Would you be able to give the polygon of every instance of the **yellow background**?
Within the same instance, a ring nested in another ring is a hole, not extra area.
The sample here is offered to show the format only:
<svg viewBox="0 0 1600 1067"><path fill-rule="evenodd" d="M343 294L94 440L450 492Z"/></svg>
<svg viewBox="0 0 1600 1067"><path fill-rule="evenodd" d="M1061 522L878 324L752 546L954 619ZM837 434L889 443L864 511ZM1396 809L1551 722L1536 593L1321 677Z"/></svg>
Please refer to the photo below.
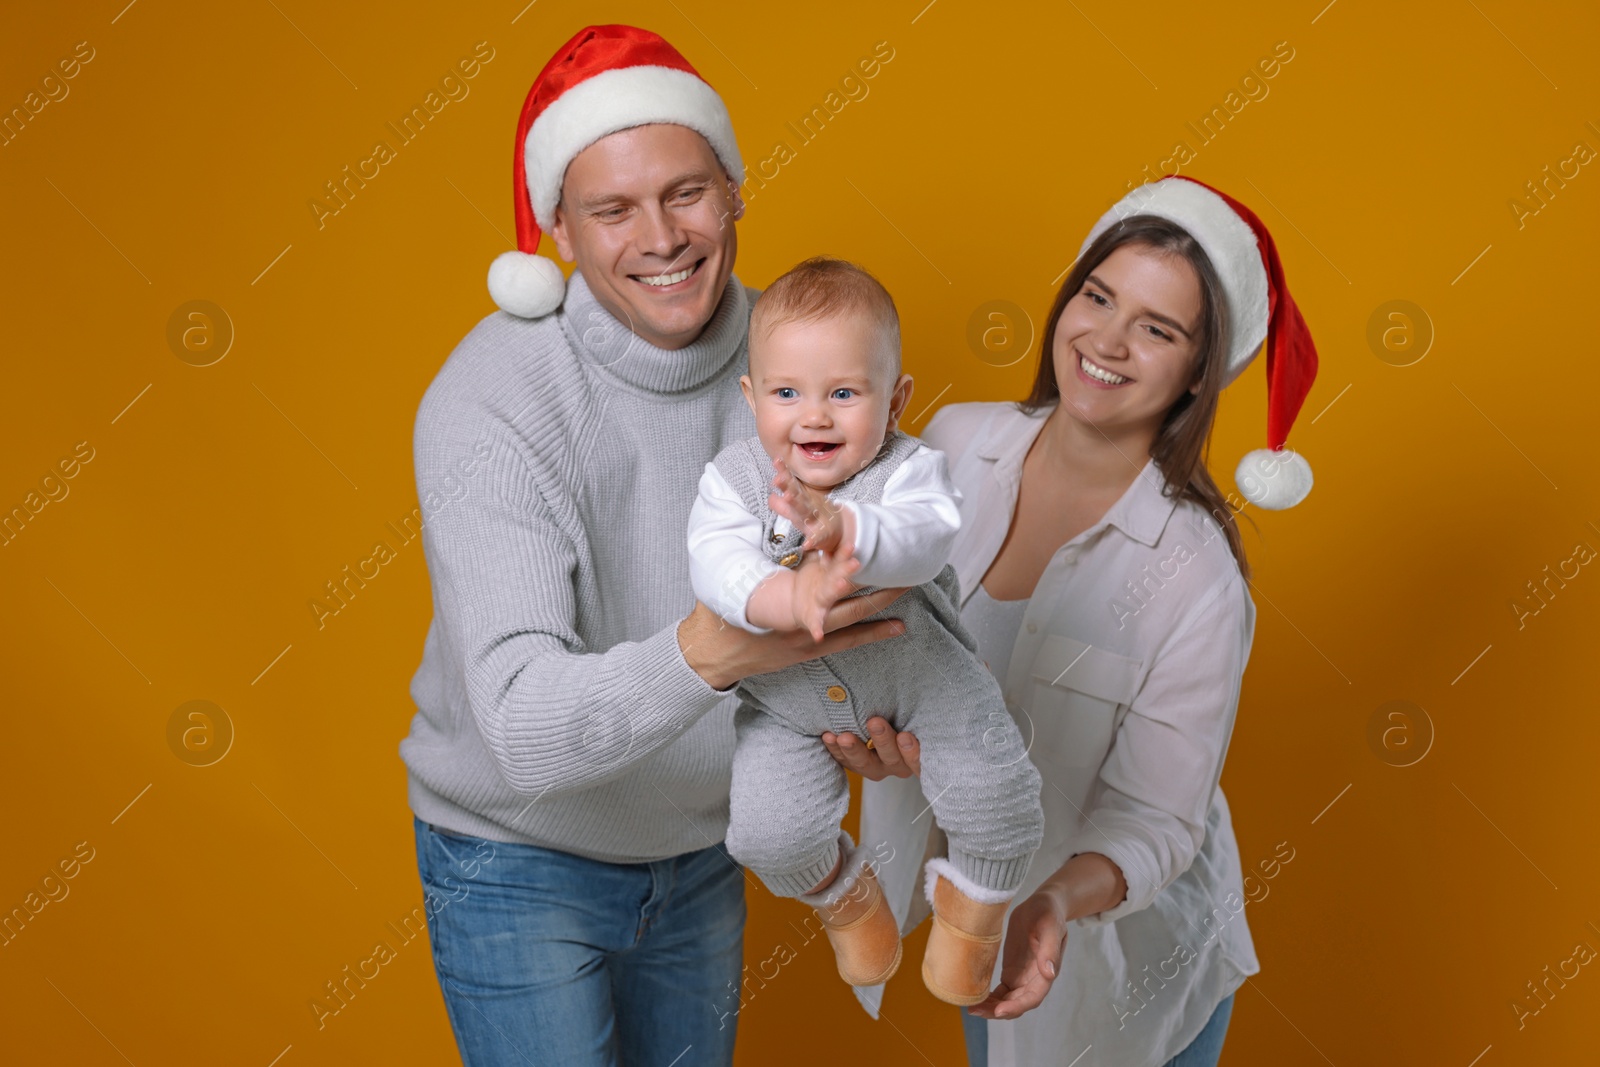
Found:
<svg viewBox="0 0 1600 1067"><path fill-rule="evenodd" d="M320 1031L308 1002L420 902L399 745L414 710L407 691L432 611L420 543L413 542L319 631L308 601L416 506L410 443L417 401L454 344L491 308L483 274L510 241L512 131L529 82L556 46L587 22L634 22L666 34L725 97L752 165L882 40L895 58L750 204L736 273L758 287L804 256L827 251L867 263L899 300L919 430L930 402L1021 397L1034 359L998 369L967 345L968 319L984 301L1011 300L1038 320L1091 222L1149 165L1153 170L1280 40L1295 56L1185 170L1250 204L1278 237L1290 284L1320 345L1322 370L1290 441L1317 471L1309 501L1246 526L1260 617L1225 778L1247 867L1287 841L1295 856L1246 910L1264 970L1238 993L1224 1064L1592 1063L1600 981L1586 966L1520 1026L1512 1002L1582 942L1600 948L1593 699L1599 579L1585 566L1520 627L1510 601L1584 544L1600 549L1594 461L1594 254L1600 183L1590 163L1520 225L1508 202L1582 143L1600 150L1593 5L1327 2L1127 5L632 3L314 5L297 0L218 6L112 0L14 12L4 36L0 104L12 108L84 39L96 55L0 154L5 226L5 417L0 439L0 511L18 506L81 440L95 456L0 554L5 660L4 853L0 913L18 906L83 841L94 857L0 954L8 1062L304 1064L454 1062L453 1043L424 942L412 943ZM740 1020L740 1063L962 1064L958 1022L905 967L890 987L887 1022L867 1021L814 945L748 1003ZM482 40L496 51L469 88L320 230L307 204ZM1225 490L1239 455L1266 442L1260 363L1224 395L1211 460ZM173 310L199 298L223 307L237 335L224 359L203 368L179 360L166 339ZM236 734L220 762L192 767L168 747L168 719L190 699L219 704ZM1419 305L1437 335L1422 361L1394 367L1368 345L1368 318L1391 299ZM750 961L767 957L799 907L751 890ZM1425 708L1434 737L1424 756L1420 717L1374 745L1368 720L1394 699Z"/></svg>

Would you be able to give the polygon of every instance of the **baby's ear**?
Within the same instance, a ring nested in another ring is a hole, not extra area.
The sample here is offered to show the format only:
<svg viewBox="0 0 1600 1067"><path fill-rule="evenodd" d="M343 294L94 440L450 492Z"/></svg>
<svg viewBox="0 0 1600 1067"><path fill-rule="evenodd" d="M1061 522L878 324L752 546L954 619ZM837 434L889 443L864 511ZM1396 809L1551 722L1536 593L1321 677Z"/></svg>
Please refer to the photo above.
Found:
<svg viewBox="0 0 1600 1067"><path fill-rule="evenodd" d="M913 391L913 380L909 374L901 374L891 395L887 431L892 432L898 427L898 423L908 403Z"/></svg>

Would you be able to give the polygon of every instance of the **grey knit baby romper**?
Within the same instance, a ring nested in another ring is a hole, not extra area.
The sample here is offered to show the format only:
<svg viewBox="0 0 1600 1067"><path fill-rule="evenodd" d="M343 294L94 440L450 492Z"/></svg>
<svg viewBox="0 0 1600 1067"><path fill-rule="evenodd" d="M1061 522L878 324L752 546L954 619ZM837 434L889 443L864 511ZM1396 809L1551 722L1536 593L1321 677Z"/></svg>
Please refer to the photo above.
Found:
<svg viewBox="0 0 1600 1067"><path fill-rule="evenodd" d="M916 735L921 747L921 787L948 838L951 863L978 886L999 891L1015 890L1042 838L1041 777L1027 756L1021 734L1005 706L998 682L976 654L976 642L959 620L958 578L948 562L934 580L912 589L868 618L901 618L907 627L903 635L809 660L775 672L749 676L740 683L727 848L777 895L795 897L809 892L833 870L849 795L846 774L817 739L825 730L866 736L865 721L875 714ZM764 550L774 562L798 567L803 532L776 535L769 497L773 467L757 436L724 447L713 462L752 514L761 518ZM879 503L890 476L922 443L897 429L888 436L872 462L829 493L832 500ZM851 596L873 596L878 588L866 586Z"/></svg>

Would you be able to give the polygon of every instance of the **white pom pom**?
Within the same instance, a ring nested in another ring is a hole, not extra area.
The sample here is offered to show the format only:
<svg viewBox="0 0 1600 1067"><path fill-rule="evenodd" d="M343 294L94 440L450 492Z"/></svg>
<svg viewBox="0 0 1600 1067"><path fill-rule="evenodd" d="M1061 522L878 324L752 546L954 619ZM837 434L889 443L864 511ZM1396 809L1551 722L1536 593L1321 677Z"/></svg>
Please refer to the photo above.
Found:
<svg viewBox="0 0 1600 1067"><path fill-rule="evenodd" d="M1285 449L1279 452L1260 448L1245 455L1236 469L1235 480L1242 495L1251 503L1268 510L1280 510L1292 507L1304 500L1312 488L1313 476L1309 464L1301 454Z"/></svg>
<svg viewBox="0 0 1600 1067"><path fill-rule="evenodd" d="M522 318L539 318L559 308L565 296L565 279L558 265L546 257L509 250L496 257L488 271L488 287L492 298L502 310Z"/></svg>

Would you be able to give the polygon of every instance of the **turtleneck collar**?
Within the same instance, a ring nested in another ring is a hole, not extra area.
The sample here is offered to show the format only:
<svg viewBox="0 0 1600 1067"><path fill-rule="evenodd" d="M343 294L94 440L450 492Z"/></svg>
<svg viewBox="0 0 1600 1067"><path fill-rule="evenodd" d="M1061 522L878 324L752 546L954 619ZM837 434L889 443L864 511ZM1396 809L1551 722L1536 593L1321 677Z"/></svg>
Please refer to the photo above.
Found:
<svg viewBox="0 0 1600 1067"><path fill-rule="evenodd" d="M637 335L595 298L580 270L570 277L563 306L557 315L572 348L586 364L597 368L604 374L650 392L668 395L692 391L714 378L740 350L748 332L749 306L746 291L737 278L731 275L715 311L699 337L679 350L660 349Z"/></svg>

